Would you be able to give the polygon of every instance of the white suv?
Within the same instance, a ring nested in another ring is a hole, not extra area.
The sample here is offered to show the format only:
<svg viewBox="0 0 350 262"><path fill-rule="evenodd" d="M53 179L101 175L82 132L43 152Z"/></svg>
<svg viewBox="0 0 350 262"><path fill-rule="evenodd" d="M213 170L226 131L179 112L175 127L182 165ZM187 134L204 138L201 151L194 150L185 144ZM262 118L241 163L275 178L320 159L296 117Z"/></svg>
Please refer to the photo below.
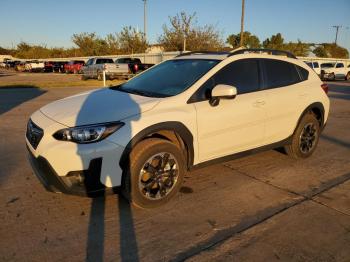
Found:
<svg viewBox="0 0 350 262"><path fill-rule="evenodd" d="M289 53L280 51L253 50L241 50L231 53L186 53L153 67L119 86L95 90L56 101L43 107L32 115L28 123L26 138L31 163L36 174L48 190L59 192L89 195L121 188L121 192L134 204L144 207L153 207L166 202L179 190L186 171L214 162L230 159L254 152L284 146L287 153L296 158L306 158L314 152L321 132L327 120L329 109L329 100L326 94L327 88L312 69Z"/></svg>

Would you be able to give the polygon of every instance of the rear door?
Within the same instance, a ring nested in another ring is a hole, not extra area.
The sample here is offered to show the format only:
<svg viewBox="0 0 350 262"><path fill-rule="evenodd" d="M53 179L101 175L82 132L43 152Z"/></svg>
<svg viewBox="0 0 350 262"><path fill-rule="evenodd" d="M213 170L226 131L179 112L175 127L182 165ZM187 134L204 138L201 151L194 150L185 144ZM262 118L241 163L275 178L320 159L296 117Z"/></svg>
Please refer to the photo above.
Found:
<svg viewBox="0 0 350 262"><path fill-rule="evenodd" d="M307 96L307 92L303 92L305 87L296 65L282 60L266 59L260 59L260 62L264 81L263 88L266 95L266 110L267 114L265 140L265 144L270 144L281 141L289 137L293 132L298 118L303 110L304 102L302 104L303 96Z"/></svg>

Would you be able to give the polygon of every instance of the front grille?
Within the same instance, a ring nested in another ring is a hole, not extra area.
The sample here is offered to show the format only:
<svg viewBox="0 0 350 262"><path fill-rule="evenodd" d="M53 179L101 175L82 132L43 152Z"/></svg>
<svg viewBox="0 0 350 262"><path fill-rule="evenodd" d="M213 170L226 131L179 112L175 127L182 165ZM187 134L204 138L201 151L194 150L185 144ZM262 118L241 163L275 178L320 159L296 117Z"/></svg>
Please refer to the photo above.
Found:
<svg viewBox="0 0 350 262"><path fill-rule="evenodd" d="M36 149L42 138L44 134L43 129L42 129L39 127L30 119L28 122L27 127L26 136L29 142L32 146L35 150Z"/></svg>

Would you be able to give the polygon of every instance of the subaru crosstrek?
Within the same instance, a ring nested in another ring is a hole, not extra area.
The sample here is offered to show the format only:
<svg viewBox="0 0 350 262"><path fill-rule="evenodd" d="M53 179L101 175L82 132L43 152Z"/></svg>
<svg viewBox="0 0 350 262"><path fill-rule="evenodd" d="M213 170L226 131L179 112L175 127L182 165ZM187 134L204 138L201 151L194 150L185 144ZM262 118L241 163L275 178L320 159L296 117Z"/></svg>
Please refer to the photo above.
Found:
<svg viewBox="0 0 350 262"><path fill-rule="evenodd" d="M188 170L261 150L284 147L287 154L295 158L307 158L314 152L321 132L326 123L329 111L328 87L322 83L316 73L303 62L298 60L291 54L282 50L238 50L231 53L196 52L185 53L151 68L121 85L87 92L53 102L32 114L27 126L26 141L29 152L29 158L35 173L49 191L88 195L118 190L135 205L143 207L153 207L165 203L177 193Z"/></svg>

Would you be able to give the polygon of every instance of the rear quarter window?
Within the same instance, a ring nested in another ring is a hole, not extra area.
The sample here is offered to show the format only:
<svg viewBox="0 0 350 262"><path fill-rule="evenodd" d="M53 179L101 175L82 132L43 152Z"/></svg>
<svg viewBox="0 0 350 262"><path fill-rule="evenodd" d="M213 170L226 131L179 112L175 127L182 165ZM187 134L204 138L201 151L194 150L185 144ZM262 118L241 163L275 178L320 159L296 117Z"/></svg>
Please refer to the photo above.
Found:
<svg viewBox="0 0 350 262"><path fill-rule="evenodd" d="M296 65L296 67L300 75L302 81L304 81L308 79L309 75L309 71L301 67Z"/></svg>
<svg viewBox="0 0 350 262"><path fill-rule="evenodd" d="M296 65L285 61L270 59L262 59L262 66L264 74L264 89L268 89L282 87L294 84L302 81L297 70Z"/></svg>

